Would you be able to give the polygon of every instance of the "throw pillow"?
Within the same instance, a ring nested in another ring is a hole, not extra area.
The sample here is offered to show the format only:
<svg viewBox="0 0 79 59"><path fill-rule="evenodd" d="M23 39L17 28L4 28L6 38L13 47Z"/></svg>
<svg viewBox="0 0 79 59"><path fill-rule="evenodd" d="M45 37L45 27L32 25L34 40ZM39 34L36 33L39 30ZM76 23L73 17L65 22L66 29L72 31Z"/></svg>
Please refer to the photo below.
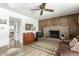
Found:
<svg viewBox="0 0 79 59"><path fill-rule="evenodd" d="M73 38L73 40L69 43L70 47L73 47L74 46L76 42L77 42L79 41L75 38Z"/></svg>
<svg viewBox="0 0 79 59"><path fill-rule="evenodd" d="M75 46L71 48L71 51L79 52L79 42L75 42L77 43L74 45Z"/></svg>

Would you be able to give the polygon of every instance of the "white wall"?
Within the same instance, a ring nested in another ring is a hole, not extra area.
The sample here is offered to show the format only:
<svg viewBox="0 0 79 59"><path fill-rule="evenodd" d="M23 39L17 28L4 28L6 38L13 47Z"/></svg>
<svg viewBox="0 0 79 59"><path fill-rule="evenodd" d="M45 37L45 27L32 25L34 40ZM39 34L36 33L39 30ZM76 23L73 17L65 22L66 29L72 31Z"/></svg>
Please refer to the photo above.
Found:
<svg viewBox="0 0 79 59"><path fill-rule="evenodd" d="M9 18L4 12L4 11L0 9L0 19L2 19L7 20L7 24L0 24L0 42L0 46L2 46L6 44L8 44L9 40L9 21L8 23ZM3 27L5 29L1 29Z"/></svg>
<svg viewBox="0 0 79 59"><path fill-rule="evenodd" d="M8 10L9 9L0 8L0 20L2 18L7 20L8 24L2 26L6 27L5 28L3 32L2 31L0 28L0 46L5 45L9 43L9 18L10 16L13 17L19 18L21 22L20 26L21 26L20 30L21 28L20 34L20 38L19 41L20 39L22 44L22 35L24 32L28 32L29 31L25 31L25 27L24 29L25 23L29 23L34 25L35 28L36 26L36 31L31 31L34 32L38 31L38 20L25 16L15 12ZM1 24L0 26L1 28ZM2 36L2 34L3 34L3 35Z"/></svg>

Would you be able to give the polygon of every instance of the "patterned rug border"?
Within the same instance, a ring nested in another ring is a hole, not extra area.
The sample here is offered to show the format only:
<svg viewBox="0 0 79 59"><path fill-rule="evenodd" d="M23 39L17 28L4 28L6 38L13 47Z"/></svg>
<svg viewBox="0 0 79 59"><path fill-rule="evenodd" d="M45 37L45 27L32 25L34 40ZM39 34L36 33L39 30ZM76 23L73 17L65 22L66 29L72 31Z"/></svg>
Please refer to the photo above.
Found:
<svg viewBox="0 0 79 59"><path fill-rule="evenodd" d="M35 48L40 50L51 54L55 56L56 54L47 50L41 48L31 45L30 46L30 47Z"/></svg>

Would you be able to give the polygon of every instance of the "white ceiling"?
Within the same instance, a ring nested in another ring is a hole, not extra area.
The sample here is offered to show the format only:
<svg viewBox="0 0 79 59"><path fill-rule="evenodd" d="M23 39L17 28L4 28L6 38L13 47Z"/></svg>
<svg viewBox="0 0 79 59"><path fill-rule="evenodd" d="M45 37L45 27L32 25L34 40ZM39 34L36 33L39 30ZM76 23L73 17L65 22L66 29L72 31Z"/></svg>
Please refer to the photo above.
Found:
<svg viewBox="0 0 79 59"><path fill-rule="evenodd" d="M42 3L11 3L13 4L9 3L10 4L6 3L0 3L0 7L6 8L10 10L11 10L24 15L27 16L40 20L43 19L51 18L61 16L71 14L79 13L79 4L77 3L47 3L45 8L52 9L55 11L53 13L51 12L44 11L43 15L41 17L40 15L40 11L31 11L30 9L38 8L38 6Z"/></svg>

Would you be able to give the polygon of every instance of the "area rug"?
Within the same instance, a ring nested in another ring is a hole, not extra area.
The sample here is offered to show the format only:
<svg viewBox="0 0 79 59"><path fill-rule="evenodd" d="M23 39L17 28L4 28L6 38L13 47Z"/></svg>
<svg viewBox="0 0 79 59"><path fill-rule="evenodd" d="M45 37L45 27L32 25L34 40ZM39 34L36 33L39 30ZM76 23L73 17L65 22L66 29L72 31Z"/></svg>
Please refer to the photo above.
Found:
<svg viewBox="0 0 79 59"><path fill-rule="evenodd" d="M39 49L52 54L55 55L56 55L56 53L58 46L60 42L55 40L41 40L36 42L32 44L31 43L31 47Z"/></svg>

